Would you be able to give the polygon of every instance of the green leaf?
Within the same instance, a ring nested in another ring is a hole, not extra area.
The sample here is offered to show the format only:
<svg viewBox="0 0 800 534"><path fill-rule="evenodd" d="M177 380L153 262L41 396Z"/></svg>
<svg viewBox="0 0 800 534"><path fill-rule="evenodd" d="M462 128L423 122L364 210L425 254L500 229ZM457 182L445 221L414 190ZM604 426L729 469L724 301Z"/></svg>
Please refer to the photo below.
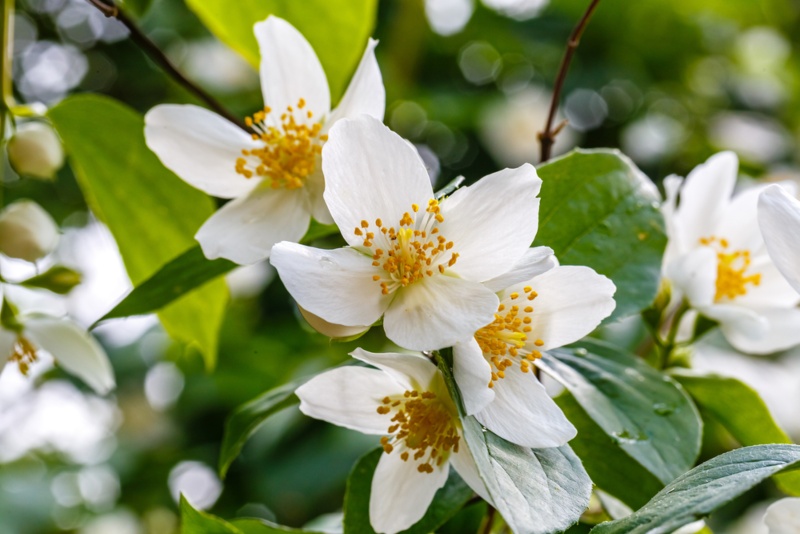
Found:
<svg viewBox="0 0 800 534"><path fill-rule="evenodd" d="M43 273L18 283L26 287L43 288L58 294L68 294L73 288L81 283L81 274L73 269L60 265L55 265Z"/></svg>
<svg viewBox="0 0 800 534"><path fill-rule="evenodd" d="M180 506L181 518L181 534L244 534L243 532L229 523L215 516L194 509L182 494L181 496Z"/></svg>
<svg viewBox="0 0 800 534"><path fill-rule="evenodd" d="M739 444L746 446L776 443L781 444L791 443L790 439L774 420L768 408L757 392L745 384L733 378L710 374L706 375L698 374L688 370L674 370L672 375L690 394L704 414L711 417L722 425ZM795 496L800 495L800 472L790 472L776 477L776 482L783 491Z"/></svg>
<svg viewBox="0 0 800 534"><path fill-rule="evenodd" d="M356 464L348 478L344 506L344 530L350 534L376 534L370 525L369 510L369 504L373 474L384 451L381 447L364 455ZM425 534L435 531L457 513L473 496L473 491L461 479L452 467L446 485L437 491L431 504L421 520L408 529L404 530L402 534Z"/></svg>
<svg viewBox="0 0 800 534"><path fill-rule="evenodd" d="M270 521L258 518L243 518L230 521L232 525L243 534L280 534L291 533L314 534L323 534L319 532L293 528L276 524Z"/></svg>
<svg viewBox="0 0 800 534"><path fill-rule="evenodd" d="M585 265L610 278L616 285L616 308L609 321L638 313L652 302L658 290L662 258L666 243L663 218L658 208L660 197L655 187L628 158L615 150L578 150L547 163L536 169L543 182L541 193L540 228L534 244L550 246L562 265Z"/></svg>
<svg viewBox="0 0 800 534"><path fill-rule="evenodd" d="M143 16L147 12L151 5L153 0L123 0L122 6L125 11L129 11L139 17Z"/></svg>
<svg viewBox="0 0 800 534"><path fill-rule="evenodd" d="M221 477L225 476L230 465L239 454L245 443L260 426L270 417L286 408L299 404L299 399L293 392L307 380L303 380L292 382L266 392L252 400L238 407L227 419L221 449L218 469Z"/></svg>
<svg viewBox="0 0 800 534"><path fill-rule="evenodd" d="M193 237L199 227L215 210L214 204L208 196L186 184L165 168L145 144L143 118L131 109L109 98L93 95L78 95L67 98L47 113L65 144L79 184L92 211L108 226L118 245L129 276L136 286L146 280L165 264L196 244ZM227 289L223 280L218 280L178 299L158 314L168 333L179 340L197 346L203 356L208 370L215 365L219 331L227 300Z"/></svg>
<svg viewBox="0 0 800 534"><path fill-rule="evenodd" d="M309 42L317 54L326 73L334 103L338 101L355 70L365 48L374 26L378 0L238 0L234 2L227 0L187 0L187 5L219 39L238 52L255 67L259 66L260 55L253 31L253 25L271 14L285 19L297 28Z"/></svg>
<svg viewBox="0 0 800 534"><path fill-rule="evenodd" d="M596 486L619 499L633 509L639 509L664 486L657 478L621 449L619 443L598 426L586 413L571 394L567 392L554 399L577 430L577 435L569 444L581 460L585 469Z"/></svg>
<svg viewBox="0 0 800 534"><path fill-rule="evenodd" d="M605 343L593 340L586 340L570 348L549 351L537 364L564 385L590 417L629 455L666 484L692 467L700 451L702 432L702 421L691 400L672 379L649 366L639 359Z"/></svg>
<svg viewBox="0 0 800 534"><path fill-rule="evenodd" d="M521 534L547 534L564 530L576 522L589 504L592 482L578 458L568 445L556 448L532 449L517 446L497 436L480 425L474 417L465 415L460 407L464 439L478 469L481 478L495 506L514 533ZM450 350L446 350L437 355L437 364L444 377L450 393L460 406L460 395L452 374L452 354Z"/></svg>
<svg viewBox="0 0 800 534"><path fill-rule="evenodd" d="M626 518L601 524L591 530L592 534L668 534L683 526L706 516L718 508L734 499L765 479L783 470L800 467L800 445L759 445L734 450L716 457L689 471L668 485L645 506Z"/></svg>

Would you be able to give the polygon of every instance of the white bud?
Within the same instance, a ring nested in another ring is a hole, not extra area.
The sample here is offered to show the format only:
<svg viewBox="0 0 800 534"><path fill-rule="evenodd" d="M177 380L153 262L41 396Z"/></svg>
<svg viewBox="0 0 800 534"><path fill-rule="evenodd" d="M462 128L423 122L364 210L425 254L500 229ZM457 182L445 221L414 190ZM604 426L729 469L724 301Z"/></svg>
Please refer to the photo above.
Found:
<svg viewBox="0 0 800 534"><path fill-rule="evenodd" d="M8 142L7 148L9 160L15 171L24 176L50 180L54 178L56 173L64 164L64 152L60 141L52 127L43 122L33 121L20 124L15 133Z"/></svg>
<svg viewBox="0 0 800 534"><path fill-rule="evenodd" d="M769 534L796 534L800 528L800 498L783 498L773 503L767 510L764 518L764 522L769 529Z"/></svg>
<svg viewBox="0 0 800 534"><path fill-rule="evenodd" d="M30 200L20 200L9 205L0 212L0 252L10 257L33 262L53 251L59 241L59 234L58 227L50 215L37 203Z"/></svg>
<svg viewBox="0 0 800 534"><path fill-rule="evenodd" d="M371 326L347 326L331 323L308 311L298 305L298 309L303 317L311 327L318 332L333 339L344 340L352 339L359 336L368 330Z"/></svg>

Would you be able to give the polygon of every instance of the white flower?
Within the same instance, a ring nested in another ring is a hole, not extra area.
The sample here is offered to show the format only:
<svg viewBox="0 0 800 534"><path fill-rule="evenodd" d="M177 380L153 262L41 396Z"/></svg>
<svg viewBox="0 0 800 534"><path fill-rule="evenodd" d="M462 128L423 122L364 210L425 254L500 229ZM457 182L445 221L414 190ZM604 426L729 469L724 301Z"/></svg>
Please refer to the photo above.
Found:
<svg viewBox="0 0 800 534"><path fill-rule="evenodd" d="M60 141L54 130L48 124L37 121L20 123L15 133L9 141L7 148L9 160L15 171L24 176L49 180L54 178L56 173L64 165L64 152Z"/></svg>
<svg viewBox="0 0 800 534"><path fill-rule="evenodd" d="M295 391L301 401L300 410L306 415L367 434L382 435L381 442L385 452L378 463L372 482L369 508L372 527L378 532L392 534L406 529L422 518L437 490L445 484L451 463L467 484L484 498L488 496L462 436L462 431L457 409L450 396L441 373L430 361L420 355L395 353L377 354L358 349L351 355L378 368L344 367L322 373Z"/></svg>
<svg viewBox="0 0 800 534"><path fill-rule="evenodd" d="M769 529L769 534L797 534L800 530L800 498L783 498L770 505L765 514L764 518L764 522Z"/></svg>
<svg viewBox="0 0 800 534"><path fill-rule="evenodd" d="M533 366L545 351L577 341L590 333L613 311L615 286L609 279L584 266L555 266L542 261L542 271L525 282L515 284L500 291L500 302L493 322L477 330L469 341L458 343L454 346L454 376L462 393L466 411L493 432L507 440L524 447L541 448L562 446L575 437L576 431L533 373Z"/></svg>
<svg viewBox="0 0 800 534"><path fill-rule="evenodd" d="M328 322L348 326L370 326L383 316L383 325L388 338L403 347L415 350L434 350L467 338L492 320L499 298L481 283L505 274L511 267L525 259L538 227L538 193L541 183L532 165L495 173L466 188L461 188L440 203L435 198L424 164L413 147L374 118L364 118L340 121L331 131L331 138L324 148L323 163L326 175L325 201L350 247L333 250L322 250L283 241L273 248L271 259L286 286L300 306Z"/></svg>
<svg viewBox="0 0 800 534"><path fill-rule="evenodd" d="M14 316L10 322L7 317L15 315L8 310L3 310L4 323L0 328L0 362L4 359L18 366L22 374L27 375L31 365L38 361L38 351L43 350L48 352L63 369L79 378L101 395L108 393L115 385L113 370L105 352L98 342L73 320L37 314ZM8 306L8 301L2 301L2 307Z"/></svg>
<svg viewBox="0 0 800 534"><path fill-rule="evenodd" d="M800 202L778 185L774 184L766 188L759 197L758 218L762 234L769 254L777 268L796 291L800 292Z"/></svg>
<svg viewBox="0 0 800 534"><path fill-rule="evenodd" d="M664 274L679 295L685 296L692 307L704 315L719 322L722 333L736 349L746 353L761 354L786 349L800 343L800 311L797 307L800 297L787 283L770 259L758 226L757 217L758 196L764 188L754 187L741 191L731 198L737 176L738 160L732 152L722 152L710 158L706 163L695 168L682 183L680 178L670 177L665 180L667 199L663 208L669 240L664 259ZM680 189L680 204L676 203Z"/></svg>
<svg viewBox="0 0 800 534"><path fill-rule="evenodd" d="M366 114L382 120L385 106L385 93L374 51L377 41L370 40L349 87L335 110L331 111L330 95L326 76L314 51L302 35L285 20L271 16L253 28L261 50L261 79L265 108L246 121L257 134L250 135L213 112L192 105L160 105L147 112L145 132L147 144L168 168L189 184L213 196L233 199L208 219L195 236L208 259L223 257L241 264L249 264L265 259L276 241L297 241L306 233L311 216L323 223L333 222L321 196L325 185L319 158L329 129L338 119Z"/></svg>
<svg viewBox="0 0 800 534"><path fill-rule="evenodd" d="M35 202L30 200L19 200L5 207L0 213L0 252L10 257L33 262L45 256L54 250L59 240L59 234L58 227L50 215L39 205Z"/></svg>

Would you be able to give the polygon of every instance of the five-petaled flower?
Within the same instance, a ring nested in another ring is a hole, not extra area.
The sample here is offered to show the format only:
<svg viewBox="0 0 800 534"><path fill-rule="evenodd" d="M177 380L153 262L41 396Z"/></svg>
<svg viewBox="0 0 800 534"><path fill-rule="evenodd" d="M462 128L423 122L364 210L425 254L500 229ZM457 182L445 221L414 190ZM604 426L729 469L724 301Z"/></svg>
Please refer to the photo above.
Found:
<svg viewBox="0 0 800 534"><path fill-rule="evenodd" d="M731 198L737 177L738 161L734 153L724 152L711 157L706 163L695 168L683 182L677 177L669 177L664 181L668 196L663 208L669 240L664 259L664 274L680 297L685 297L693 308L703 315L719 322L722 333L735 348L746 353L761 354L785 349L800 343L800 311L797 307L800 297L787 283L769 257L757 221L758 197L764 187L753 187L742 191Z"/></svg>
<svg viewBox="0 0 800 534"><path fill-rule="evenodd" d="M189 184L214 196L233 199L213 215L197 232L196 237L208 258L224 257L240 264L249 264L268 258L271 247L280 240L297 241L306 233L312 216L321 223L332 223L322 196L325 183L319 158L330 127L342 118L366 114L382 120L385 106L385 93L374 51L376 41L370 40L351 82L337 108L332 111L327 78L315 53L304 37L285 20L271 16L253 27L261 52L260 70L265 107L245 121L253 133L249 134L215 113L193 105L160 105L147 112L145 132L147 144L168 168Z"/></svg>
<svg viewBox="0 0 800 534"><path fill-rule="evenodd" d="M540 181L531 165L492 174L440 201L435 198L425 166L414 147L373 118L363 117L340 121L331 131L331 138L324 148L323 164L326 176L325 200L349 247L333 250L323 250L287 242L276 244L270 258L290 293L302 308L332 324L368 327L382 317L387 337L402 347L414 350L431 350L449 346L472 335L479 328L491 322L498 305L497 295L482 283L513 273L524 273L528 265L542 260L528 248L537 231Z"/></svg>
<svg viewBox="0 0 800 534"><path fill-rule="evenodd" d="M768 251L777 268L796 291L800 294L800 202L776 183L766 188L759 197L758 216L760 228Z"/></svg>
<svg viewBox="0 0 800 534"><path fill-rule="evenodd" d="M420 355L395 353L377 354L358 349L352 355L378 369L349 366L327 371L317 376L295 391L301 401L300 410L306 415L367 434L382 435L381 442L384 451L373 475L369 505L370 521L375 531L391 534L404 530L422 518L437 490L445 484L451 464L473 490L488 499L487 493L464 441L458 412L439 370L428 360Z"/></svg>
<svg viewBox="0 0 800 534"><path fill-rule="evenodd" d="M477 330L472 338L454 345L454 376L461 392L466 411L494 433L518 445L534 448L558 447L565 444L576 436L576 430L549 396L532 370L544 352L576 341L591 333L615 308L614 294L616 287L609 279L584 266L554 266L542 261L543 271L529 280L504 288L499 292L500 302L493 322Z"/></svg>

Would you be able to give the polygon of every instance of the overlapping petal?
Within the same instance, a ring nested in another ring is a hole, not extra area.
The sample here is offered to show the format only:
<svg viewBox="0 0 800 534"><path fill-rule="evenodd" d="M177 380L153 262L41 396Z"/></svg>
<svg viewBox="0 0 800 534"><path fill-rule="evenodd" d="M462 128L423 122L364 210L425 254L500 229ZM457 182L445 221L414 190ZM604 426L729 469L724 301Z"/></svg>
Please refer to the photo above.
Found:
<svg viewBox="0 0 800 534"><path fill-rule="evenodd" d="M385 91L380 70L374 52L379 41L370 38L357 69L344 95L338 105L330 114L328 124L332 124L342 118L353 117L364 114L374 117L379 120L383 120L385 109Z"/></svg>
<svg viewBox="0 0 800 534"><path fill-rule="evenodd" d="M467 415L473 415L485 408L495 397L494 389L487 386L492 379L491 372L491 366L484 356L480 347L473 337L468 341L457 343L453 346L453 368L454 378L460 389L464 393L462 400Z"/></svg>
<svg viewBox="0 0 800 534"><path fill-rule="evenodd" d="M495 292L499 292L508 287L531 279L549 270L558 265L558 261L549 247L538 246L528 249L517 263L509 270L503 274L490 280L483 282L483 285Z"/></svg>
<svg viewBox="0 0 800 534"><path fill-rule="evenodd" d="M800 202L791 196L778 185L771 185L761 193L759 200L758 215L759 225L769 254L777 268L796 291L800 293Z"/></svg>

